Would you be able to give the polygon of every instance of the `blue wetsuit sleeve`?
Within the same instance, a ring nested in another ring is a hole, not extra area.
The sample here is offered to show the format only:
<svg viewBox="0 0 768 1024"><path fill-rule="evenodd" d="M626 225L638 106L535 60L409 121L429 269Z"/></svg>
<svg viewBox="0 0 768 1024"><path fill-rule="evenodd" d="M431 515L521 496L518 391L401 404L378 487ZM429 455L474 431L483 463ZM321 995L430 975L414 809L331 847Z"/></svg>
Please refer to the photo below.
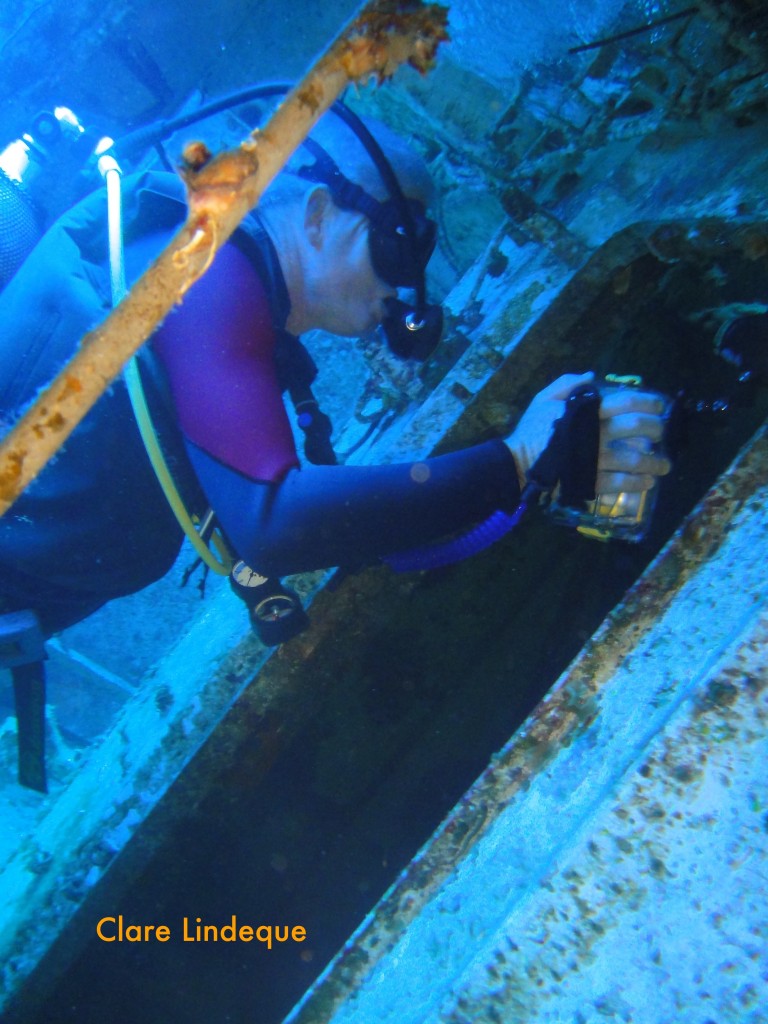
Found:
<svg viewBox="0 0 768 1024"><path fill-rule="evenodd" d="M223 528L241 558L263 575L278 576L340 565L372 564L388 555L429 543L470 527L499 509L513 511L520 497L514 459L503 441L491 441L465 450L412 463L374 466L311 466L290 470L280 482L257 482L222 464L193 444L187 442L192 465Z"/></svg>

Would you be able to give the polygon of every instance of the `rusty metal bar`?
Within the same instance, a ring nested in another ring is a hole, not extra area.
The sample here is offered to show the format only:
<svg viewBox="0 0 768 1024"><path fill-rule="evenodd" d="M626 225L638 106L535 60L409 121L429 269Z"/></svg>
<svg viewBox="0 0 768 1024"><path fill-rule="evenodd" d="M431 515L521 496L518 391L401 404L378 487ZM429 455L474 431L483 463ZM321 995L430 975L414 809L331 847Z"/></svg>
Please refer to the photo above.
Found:
<svg viewBox="0 0 768 1024"><path fill-rule="evenodd" d="M239 147L212 157L201 144L194 144L186 154L190 165L184 173L188 191L189 216L178 234L105 321L85 337L75 355L0 444L0 516L47 463L149 335L209 267L218 249L225 243L296 148L348 84L374 77L383 82L404 62L426 73L431 66L440 43L446 38L447 10L439 5L383 0L373 0L365 5L274 113L263 130L253 132Z"/></svg>

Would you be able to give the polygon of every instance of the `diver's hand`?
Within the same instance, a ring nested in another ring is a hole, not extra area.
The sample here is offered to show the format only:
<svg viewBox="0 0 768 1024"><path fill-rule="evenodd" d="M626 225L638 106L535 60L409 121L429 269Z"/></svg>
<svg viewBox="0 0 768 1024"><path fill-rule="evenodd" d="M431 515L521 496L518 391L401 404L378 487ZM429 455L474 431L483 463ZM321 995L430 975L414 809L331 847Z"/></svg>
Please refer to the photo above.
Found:
<svg viewBox="0 0 768 1024"><path fill-rule="evenodd" d="M536 395L511 434L505 440L515 460L521 492L526 484L527 474L547 446L552 435L555 422L564 415L566 399L574 389L592 381L594 377L593 373L563 375Z"/></svg>
<svg viewBox="0 0 768 1024"><path fill-rule="evenodd" d="M653 445L661 440L664 432L664 401L657 395L647 393L631 388L608 389L602 395L600 409L600 439L596 488L598 493L641 492L653 486L657 478L670 472L671 464L666 457L653 451Z"/></svg>
<svg viewBox="0 0 768 1024"><path fill-rule="evenodd" d="M636 492L650 489L657 477L670 472L669 459L652 451L652 446L662 438L664 429L663 415L664 403L658 396L629 388L610 388L603 393L600 408L600 437L596 485L597 493ZM550 441L555 423L564 413L566 400L574 389L594 380L594 373L563 375L537 394L506 442L514 457L521 489L525 487L527 474Z"/></svg>

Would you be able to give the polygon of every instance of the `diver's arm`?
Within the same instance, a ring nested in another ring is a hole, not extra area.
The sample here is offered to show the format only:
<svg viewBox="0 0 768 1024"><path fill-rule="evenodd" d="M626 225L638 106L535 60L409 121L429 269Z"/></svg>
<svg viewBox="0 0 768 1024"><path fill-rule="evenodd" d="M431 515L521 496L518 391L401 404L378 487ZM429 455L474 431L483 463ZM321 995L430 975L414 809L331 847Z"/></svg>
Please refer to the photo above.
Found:
<svg viewBox="0 0 768 1024"><path fill-rule="evenodd" d="M500 441L492 441L466 450L413 463L378 466L312 466L290 470L279 483L257 482L219 462L198 447L188 442L188 451L196 473L226 533L240 556L261 574L279 576L333 566L371 564L388 555L434 541L458 530L469 528L498 509L513 510L520 499L516 467L509 449Z"/></svg>

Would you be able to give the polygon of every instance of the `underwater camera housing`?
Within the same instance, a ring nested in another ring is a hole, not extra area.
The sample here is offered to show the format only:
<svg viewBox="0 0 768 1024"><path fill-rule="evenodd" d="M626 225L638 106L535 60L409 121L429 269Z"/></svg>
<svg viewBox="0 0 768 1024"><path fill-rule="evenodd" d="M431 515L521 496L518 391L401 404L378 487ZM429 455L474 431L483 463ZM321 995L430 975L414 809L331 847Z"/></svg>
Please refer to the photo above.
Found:
<svg viewBox="0 0 768 1024"><path fill-rule="evenodd" d="M613 390L642 386L641 377L608 375L602 382L575 391L566 404L567 434L570 452L563 462L563 474L546 510L553 522L576 529L583 535L601 540L617 539L637 543L646 537L650 527L659 489L659 479L649 489L639 492L595 493L595 481L599 441L599 407L604 395ZM641 436L624 439L621 444L644 453L666 454L668 437L676 403L667 396L644 388L644 393L653 395L663 402L664 434L658 443Z"/></svg>

